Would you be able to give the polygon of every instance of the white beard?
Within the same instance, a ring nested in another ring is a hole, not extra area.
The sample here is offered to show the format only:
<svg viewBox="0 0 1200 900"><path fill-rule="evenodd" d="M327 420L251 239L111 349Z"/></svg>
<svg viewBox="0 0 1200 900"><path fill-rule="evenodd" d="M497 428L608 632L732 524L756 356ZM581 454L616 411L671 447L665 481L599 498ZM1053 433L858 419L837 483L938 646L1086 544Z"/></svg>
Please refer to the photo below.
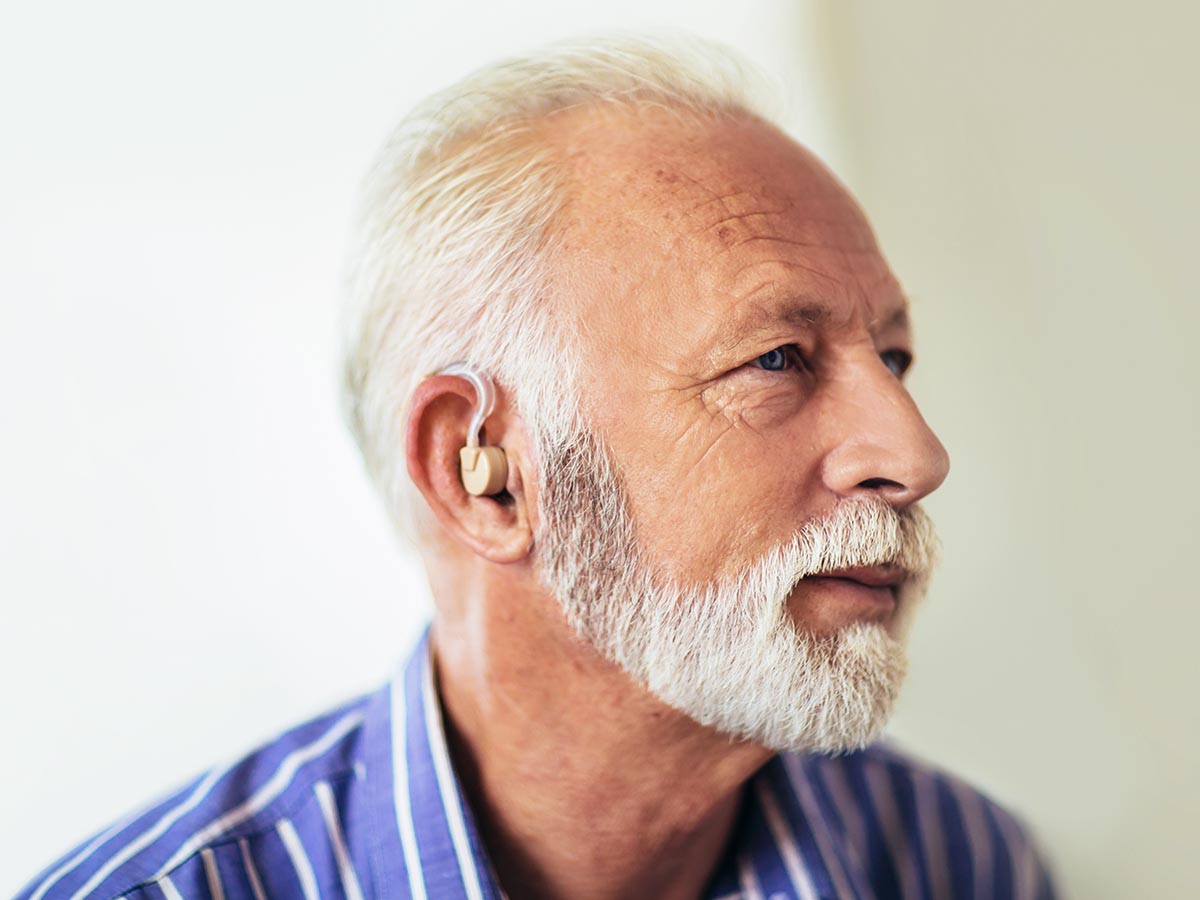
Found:
<svg viewBox="0 0 1200 900"><path fill-rule="evenodd" d="M660 576L643 563L623 489L608 455L589 431L574 435L570 444L544 450L542 524L535 541L541 574L577 633L662 701L704 725L777 751L796 750L835 753L862 748L881 735L906 672L904 637L938 555L938 541L929 518L915 505L899 512L874 494L841 502L829 517L806 522L794 537L731 576L708 584L680 585ZM859 621L821 638L796 628L786 600L801 578L841 568L891 562L914 574L899 587L892 627Z"/></svg>

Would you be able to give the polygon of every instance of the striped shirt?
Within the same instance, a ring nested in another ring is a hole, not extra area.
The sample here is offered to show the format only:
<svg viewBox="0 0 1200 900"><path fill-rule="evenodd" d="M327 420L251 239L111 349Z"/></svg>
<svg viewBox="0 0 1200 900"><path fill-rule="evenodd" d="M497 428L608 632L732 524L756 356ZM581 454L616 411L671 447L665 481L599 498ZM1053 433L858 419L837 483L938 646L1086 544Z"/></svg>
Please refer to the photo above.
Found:
<svg viewBox="0 0 1200 900"><path fill-rule="evenodd" d="M218 766L163 800L140 810L82 844L34 878L16 900L256 900L291 897L300 900L504 900L449 757L432 672L429 631L389 685L292 729L232 764ZM1048 871L1032 839L1016 817L965 783L919 762L883 740L859 752L835 757L786 753L776 756L747 782L736 826L704 897L716 900L783 900L787 898L919 898L1051 900L1054 896Z"/></svg>

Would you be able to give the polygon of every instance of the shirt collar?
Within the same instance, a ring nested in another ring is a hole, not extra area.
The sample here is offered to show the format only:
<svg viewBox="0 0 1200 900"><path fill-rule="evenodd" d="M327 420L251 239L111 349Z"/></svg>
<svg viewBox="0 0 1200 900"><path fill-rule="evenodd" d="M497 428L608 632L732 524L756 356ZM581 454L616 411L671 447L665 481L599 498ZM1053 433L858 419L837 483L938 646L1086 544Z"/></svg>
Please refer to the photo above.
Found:
<svg viewBox="0 0 1200 900"><path fill-rule="evenodd" d="M439 703L434 689L431 636L427 627L409 657L384 691L377 692L367 713L366 734L371 867L382 897L426 900L503 900L470 810L450 761Z"/></svg>
<svg viewBox="0 0 1200 900"><path fill-rule="evenodd" d="M369 856L379 896L420 900L505 900L449 756L434 678L430 633L428 627L389 686L372 697L365 724ZM707 896L724 900L806 900L865 895L857 862L850 858L813 789L812 757L786 754L775 757L746 783L742 807L729 847L718 867Z"/></svg>

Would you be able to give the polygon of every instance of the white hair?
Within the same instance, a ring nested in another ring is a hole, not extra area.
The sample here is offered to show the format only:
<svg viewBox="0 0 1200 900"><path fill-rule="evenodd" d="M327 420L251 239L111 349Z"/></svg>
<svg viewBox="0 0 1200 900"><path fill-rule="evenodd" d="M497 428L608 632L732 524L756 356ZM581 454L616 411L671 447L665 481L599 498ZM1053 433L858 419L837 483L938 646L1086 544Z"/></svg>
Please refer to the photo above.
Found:
<svg viewBox="0 0 1200 900"><path fill-rule="evenodd" d="M410 397L421 378L454 361L467 360L489 372L532 431L536 447L564 440L579 423L579 385L574 336L548 290L547 271L556 246L555 219L565 199L562 165L536 131L555 112L592 104L659 107L687 116L746 113L765 116L767 92L757 73L721 46L695 39L620 36L561 43L486 67L422 103L403 120L383 148L366 179L349 267L342 363L344 415L395 526L402 534L421 539L426 508L406 473L403 432Z"/></svg>

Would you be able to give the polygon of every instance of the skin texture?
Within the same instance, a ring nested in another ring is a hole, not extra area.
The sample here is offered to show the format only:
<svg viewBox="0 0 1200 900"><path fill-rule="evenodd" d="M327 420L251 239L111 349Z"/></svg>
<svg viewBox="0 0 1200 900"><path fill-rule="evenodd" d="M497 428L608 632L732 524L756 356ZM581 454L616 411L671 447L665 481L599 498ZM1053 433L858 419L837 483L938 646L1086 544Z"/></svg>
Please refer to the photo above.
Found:
<svg viewBox="0 0 1200 900"><path fill-rule="evenodd" d="M903 296L860 209L844 187L809 152L766 123L744 116L693 125L661 111L573 110L548 121L541 135L557 149L569 172L564 251L553 270L554 296L581 333L585 411L621 467L639 538L654 566L680 580L699 583L731 572L855 492L874 492L899 509L916 502L943 483L949 459L896 373L913 350ZM425 559L435 599L434 650L452 752L502 884L513 898L691 898L700 897L729 836L744 783L772 753L705 728L656 700L575 636L534 570L538 485L527 432L502 389L486 440L506 448L511 502L467 496L457 477L457 454L471 413L472 391L463 380L443 376L424 381L414 396L406 434L409 471L443 529ZM788 602L797 627L826 634L858 618L889 616L851 589L801 581ZM755 359L788 344L786 370L766 372ZM828 308L824 318L803 309L816 303Z"/></svg>

